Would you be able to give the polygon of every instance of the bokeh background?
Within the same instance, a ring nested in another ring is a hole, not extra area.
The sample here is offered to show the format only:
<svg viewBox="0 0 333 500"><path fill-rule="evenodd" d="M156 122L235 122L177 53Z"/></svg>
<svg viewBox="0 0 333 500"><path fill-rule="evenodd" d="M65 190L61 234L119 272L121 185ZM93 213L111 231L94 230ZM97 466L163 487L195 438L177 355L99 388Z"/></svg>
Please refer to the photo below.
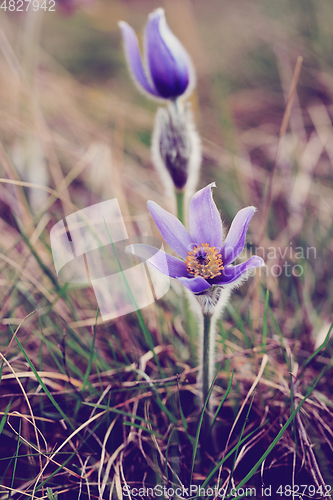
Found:
<svg viewBox="0 0 333 500"><path fill-rule="evenodd" d="M306 321L306 328L325 326L331 313L331 239L332 147L331 115L332 111L332 9L329 1L302 0L273 2L262 0L246 2L171 0L160 3L153 1L113 1L79 2L56 2L55 12L1 12L1 134L3 145L15 168L16 179L63 189L74 205L81 208L102 199L119 197L125 218L137 217L138 232L147 230L146 199L152 199L172 210L172 200L163 199L164 189L150 159L150 142L156 105L138 92L129 76L124 57L118 20L126 20L142 36L148 13L160 6L164 7L169 25L188 50L196 67L197 85L191 100L203 147L203 163L199 187L215 180L217 184L215 199L228 225L237 210L249 204L255 205L259 211L251 226L252 233L258 233L266 189L276 153L283 113L297 57L304 58L287 134L282 144L278 167L275 172L272 205L264 247L286 248L290 246L316 247L315 260L304 262L301 308L292 311L291 326L286 328L291 333L297 315ZM4 231L11 231L12 220L9 212L19 211L13 189L1 184L1 212L8 217ZM46 191L24 189L37 222L47 196ZM282 299L276 279L271 279L268 286L277 305ZM40 231L51 227L44 210ZM289 260L298 263L294 253L287 252ZM277 259L269 259L268 265L281 264ZM2 166L4 176L11 175L6 166ZM259 244L254 235L253 244Z"/></svg>

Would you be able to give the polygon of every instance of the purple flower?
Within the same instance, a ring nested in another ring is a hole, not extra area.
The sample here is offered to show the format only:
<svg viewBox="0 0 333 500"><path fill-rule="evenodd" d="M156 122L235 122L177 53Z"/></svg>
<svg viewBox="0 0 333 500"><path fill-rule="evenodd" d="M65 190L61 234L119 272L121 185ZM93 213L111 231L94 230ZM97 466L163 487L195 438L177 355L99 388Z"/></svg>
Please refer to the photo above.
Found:
<svg viewBox="0 0 333 500"><path fill-rule="evenodd" d="M125 51L129 68L135 81L142 90L155 97L165 99L174 99L182 95L193 88L194 82L194 74L191 61L183 46L171 31L166 22L163 8L159 8L149 15L148 21L145 31L145 38L144 55L145 67L144 67L141 56L137 37L133 29L125 22L120 22L119 25L122 31L125 45Z"/></svg>
<svg viewBox="0 0 333 500"><path fill-rule="evenodd" d="M148 208L163 238L178 255L181 259L163 253L148 245L135 244L127 247L129 251L138 257L146 260L161 272L179 281L194 293L201 293L213 286L236 286L247 277L248 271L254 268L264 265L263 259L255 255L245 262L234 266L230 265L240 254L244 247L247 229L251 219L255 211L255 207L247 207L240 210L236 215L227 236L223 242L223 228L221 218L213 199L211 189L215 182L195 193L190 204L190 234L179 220L152 201L148 201Z"/></svg>

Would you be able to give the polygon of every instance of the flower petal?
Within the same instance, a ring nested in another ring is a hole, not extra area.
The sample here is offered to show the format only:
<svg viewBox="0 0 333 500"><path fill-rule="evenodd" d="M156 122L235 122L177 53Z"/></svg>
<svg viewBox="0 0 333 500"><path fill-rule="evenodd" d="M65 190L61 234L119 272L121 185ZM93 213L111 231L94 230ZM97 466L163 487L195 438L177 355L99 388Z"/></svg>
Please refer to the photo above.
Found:
<svg viewBox="0 0 333 500"><path fill-rule="evenodd" d="M214 201L213 202L211 188L215 187L215 183L211 183L211 184L197 192L192 198L190 205L190 233L194 241L199 244L204 243L220 248L222 244L223 235L223 231L221 218Z"/></svg>
<svg viewBox="0 0 333 500"><path fill-rule="evenodd" d="M155 96L158 96L158 92L156 90L148 80L147 76L145 73L142 61L137 37L132 27L128 25L128 23L122 21L118 23L121 29L124 41L126 58L131 73L135 83L139 85L143 90Z"/></svg>
<svg viewBox="0 0 333 500"><path fill-rule="evenodd" d="M202 292L207 289L211 286L205 279L199 276L198 277L192 278L181 277L177 277L177 280L184 286L190 290L194 293L198 293Z"/></svg>
<svg viewBox="0 0 333 500"><path fill-rule="evenodd" d="M264 262L262 258L258 256L252 256L249 260L245 262L235 266L228 266L223 270L221 275L211 280L211 283L217 285L225 285L233 282L239 278L244 275L250 270L254 268L263 266Z"/></svg>
<svg viewBox="0 0 333 500"><path fill-rule="evenodd" d="M250 206L242 209L237 213L233 221L225 241L221 250L221 253L224 266L228 266L232 262L239 256L242 251L244 247L246 236L248 226L253 215L255 211L255 207Z"/></svg>
<svg viewBox="0 0 333 500"><path fill-rule="evenodd" d="M188 248L191 243L193 243L193 239L179 220L171 214L152 201L148 201L147 205L150 212L163 238L179 256L185 259L187 256L189 250Z"/></svg>
<svg viewBox="0 0 333 500"><path fill-rule="evenodd" d="M126 253L130 253L143 260L147 261L162 273L167 275L173 278L187 276L186 266L185 262L175 257L169 255L160 250L149 245L141 244L133 244L126 247Z"/></svg>
<svg viewBox="0 0 333 500"><path fill-rule="evenodd" d="M150 15L146 28L145 48L150 75L160 97L167 98L173 98L184 94L189 85L190 77L190 68L191 64L188 56L184 48L179 41L171 31L166 22L163 8L159 8Z"/></svg>

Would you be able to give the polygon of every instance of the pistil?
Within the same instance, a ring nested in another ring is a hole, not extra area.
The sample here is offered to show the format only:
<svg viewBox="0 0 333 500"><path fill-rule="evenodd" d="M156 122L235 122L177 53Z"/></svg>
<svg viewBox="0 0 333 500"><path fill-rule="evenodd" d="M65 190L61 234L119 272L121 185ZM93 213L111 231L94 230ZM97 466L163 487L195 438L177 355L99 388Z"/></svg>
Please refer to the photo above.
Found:
<svg viewBox="0 0 333 500"><path fill-rule="evenodd" d="M221 272L224 268L221 253L220 255L218 251L215 246L210 247L208 243L202 243L201 246L199 245L189 252L185 260L187 271L195 277L200 276L206 279L211 279L221 274Z"/></svg>

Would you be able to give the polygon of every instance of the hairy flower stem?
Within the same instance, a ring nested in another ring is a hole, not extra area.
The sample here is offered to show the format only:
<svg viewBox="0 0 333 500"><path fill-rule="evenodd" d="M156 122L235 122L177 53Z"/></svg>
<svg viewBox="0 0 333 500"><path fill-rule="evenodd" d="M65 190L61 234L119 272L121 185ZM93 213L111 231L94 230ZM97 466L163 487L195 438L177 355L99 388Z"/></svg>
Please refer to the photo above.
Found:
<svg viewBox="0 0 333 500"><path fill-rule="evenodd" d="M207 399L210 387L211 381L211 372L210 363L215 361L211 357L211 348L210 344L212 340L210 335L211 325L211 314L203 314L203 341L202 364L203 364L202 371L202 386L203 406ZM210 426L210 418L207 411L209 407L209 403L207 401L205 412L203 417L201 433L201 442L203 449L205 449L209 438L208 434Z"/></svg>
<svg viewBox="0 0 333 500"><path fill-rule="evenodd" d="M211 314L203 314L203 357L202 361L203 363L202 384L203 404L204 404L207 398L209 392L210 384L210 360L211 362L210 355L210 342Z"/></svg>
<svg viewBox="0 0 333 500"><path fill-rule="evenodd" d="M177 217L184 225L184 190L179 190L175 189L176 202L177 206Z"/></svg>

